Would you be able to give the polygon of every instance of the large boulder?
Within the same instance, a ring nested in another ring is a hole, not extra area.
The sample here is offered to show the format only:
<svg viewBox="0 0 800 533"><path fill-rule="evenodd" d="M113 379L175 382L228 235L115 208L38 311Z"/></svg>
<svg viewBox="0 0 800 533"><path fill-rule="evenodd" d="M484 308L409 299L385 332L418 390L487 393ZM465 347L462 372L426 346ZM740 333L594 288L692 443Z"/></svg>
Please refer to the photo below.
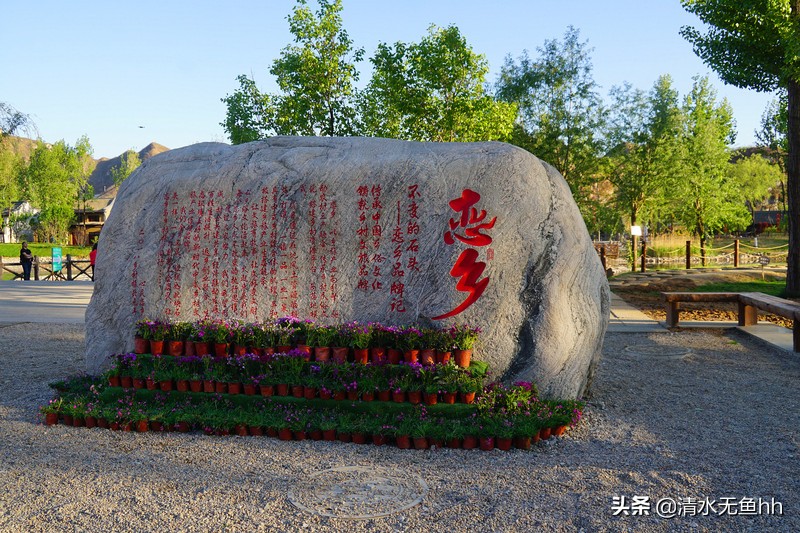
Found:
<svg viewBox="0 0 800 533"><path fill-rule="evenodd" d="M525 151L503 143L421 143L381 139L279 137L237 146L206 142L153 156L124 182L100 238L95 289L86 316L87 368L95 373L106 366L108 355L132 350L135 322L143 317L172 321L223 318L257 321L290 314L330 324L353 320L422 325L461 323L479 326L484 330L473 357L488 361L498 378L535 381L546 396L574 397L583 393L598 361L609 312L609 291L604 272L566 182L555 169Z"/></svg>

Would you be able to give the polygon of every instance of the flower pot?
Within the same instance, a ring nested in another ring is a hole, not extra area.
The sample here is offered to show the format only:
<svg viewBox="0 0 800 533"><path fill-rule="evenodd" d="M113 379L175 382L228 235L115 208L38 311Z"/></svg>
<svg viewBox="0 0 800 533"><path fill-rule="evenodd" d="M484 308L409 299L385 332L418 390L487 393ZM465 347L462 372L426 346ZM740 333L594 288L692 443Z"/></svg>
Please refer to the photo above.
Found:
<svg viewBox="0 0 800 533"><path fill-rule="evenodd" d="M409 402L416 405L417 404L421 403L422 399L422 392L420 391L408 391L407 393Z"/></svg>
<svg viewBox="0 0 800 533"><path fill-rule="evenodd" d="M389 348L387 352L387 357L389 364L395 365L399 363L403 357L403 353L399 350L391 348Z"/></svg>
<svg viewBox="0 0 800 533"><path fill-rule="evenodd" d="M472 351L471 350L455 350L453 355L456 365L462 368L468 368L470 365Z"/></svg>
<svg viewBox="0 0 800 533"><path fill-rule="evenodd" d="M372 362L378 364L382 364L386 362L387 358L386 349L382 347L372 347L370 350L370 358Z"/></svg>
<svg viewBox="0 0 800 533"><path fill-rule="evenodd" d="M172 380L165 380L159 382L159 386L160 390L164 392L168 392L172 390L173 388L173 384Z"/></svg>
<svg viewBox="0 0 800 533"><path fill-rule="evenodd" d="M234 433L239 436L249 436L249 432L247 426L243 424L239 424L234 427Z"/></svg>
<svg viewBox="0 0 800 533"><path fill-rule="evenodd" d="M148 432L149 430L149 421L147 420L138 420L136 424L136 431L139 432Z"/></svg>
<svg viewBox="0 0 800 533"><path fill-rule="evenodd" d="M240 394L242 389L242 384L239 382L230 382L227 384L228 388L228 394L235 395Z"/></svg>
<svg viewBox="0 0 800 533"><path fill-rule="evenodd" d="M454 404L456 400L457 396L457 392L446 392L442 393L442 402L446 404Z"/></svg>
<svg viewBox="0 0 800 533"><path fill-rule="evenodd" d="M190 380L189 383L189 387L191 392L198 393L202 391L203 385L202 381L200 380Z"/></svg>
<svg viewBox="0 0 800 533"><path fill-rule="evenodd" d="M359 397L359 395L358 391L347 391L347 397L348 401L358 401Z"/></svg>
<svg viewBox="0 0 800 533"><path fill-rule="evenodd" d="M349 354L349 347L334 347L332 350L332 357L334 362L341 364L347 362Z"/></svg>
<svg viewBox="0 0 800 533"><path fill-rule="evenodd" d="M292 396L296 398L302 398L304 395L304 387L301 385L293 385L291 388Z"/></svg>
<svg viewBox="0 0 800 533"><path fill-rule="evenodd" d="M158 388L158 384L155 380L151 378L147 378L146 381L146 386L147 390L155 390Z"/></svg>
<svg viewBox="0 0 800 533"><path fill-rule="evenodd" d="M288 384L277 384L275 388L275 391L276 395L281 396L288 396L289 394L289 388Z"/></svg>
<svg viewBox="0 0 800 533"><path fill-rule="evenodd" d="M372 435L372 440L373 444L377 446L381 446L386 444L387 439L385 435L375 434Z"/></svg>
<svg viewBox="0 0 800 533"><path fill-rule="evenodd" d="M72 422L73 427L84 427L85 425L85 420L83 417L79 417L75 416L74 418L73 416L73 424Z"/></svg>
<svg viewBox="0 0 800 533"><path fill-rule="evenodd" d="M233 347L233 354L237 356L242 356L246 354L247 352L247 346L237 345L239 344L234 344Z"/></svg>
<svg viewBox="0 0 800 533"><path fill-rule="evenodd" d="M524 437L526 436L518 436L513 438L513 444L515 448L525 450L529 450L531 446L531 436Z"/></svg>
<svg viewBox="0 0 800 533"><path fill-rule="evenodd" d="M213 431L214 435L219 436L226 436L230 435L230 429L228 428L218 428Z"/></svg>
<svg viewBox="0 0 800 533"><path fill-rule="evenodd" d="M473 404L474 402L476 393L475 392L471 392L465 393L466 392L462 392L459 394L460 398L460 402L462 403L469 404Z"/></svg>
<svg viewBox="0 0 800 533"><path fill-rule="evenodd" d="M150 340L150 350L153 355L160 355L164 353L164 340Z"/></svg>
<svg viewBox="0 0 800 533"><path fill-rule="evenodd" d="M133 378L132 381L133 388L137 389L141 389L145 388L145 380L142 378Z"/></svg>
<svg viewBox="0 0 800 533"><path fill-rule="evenodd" d="M473 449L477 447L478 443L478 439L474 436L465 436L462 441L462 449Z"/></svg>
<svg viewBox="0 0 800 533"><path fill-rule="evenodd" d="M548 427L544 427L543 429L542 427L539 433L539 436L541 440L546 440L550 438L552 434L552 428Z"/></svg>
<svg viewBox="0 0 800 533"><path fill-rule="evenodd" d="M289 352L290 350L291 352L291 346L285 345L281 346L276 347L276 352L278 353L282 353L284 354Z"/></svg>
<svg viewBox="0 0 800 533"><path fill-rule="evenodd" d="M249 426L248 430L250 435L253 436L263 436L264 432L261 426Z"/></svg>
<svg viewBox="0 0 800 533"><path fill-rule="evenodd" d="M336 391L334 392L333 393L333 400L337 401L341 401L345 400L347 396L346 395L345 391Z"/></svg>
<svg viewBox="0 0 800 533"><path fill-rule="evenodd" d="M427 438L425 437L415 437L413 440L415 449L428 449L429 447L429 443Z"/></svg>
<svg viewBox="0 0 800 533"><path fill-rule="evenodd" d="M446 364L450 361L451 357L451 352L449 351L443 352L437 351L436 354L436 363L439 364Z"/></svg>
<svg viewBox="0 0 800 533"><path fill-rule="evenodd" d="M108 380L110 388L111 387L117 387L121 386L120 377L121 376L116 375L114 376L109 376Z"/></svg>
<svg viewBox="0 0 800 533"><path fill-rule="evenodd" d="M96 417L89 415L88 414L85 418L85 426L88 428L93 428L97 426L97 421Z"/></svg>
<svg viewBox="0 0 800 533"><path fill-rule="evenodd" d="M407 435L397 435L396 438L396 443L398 448L403 449L407 449L411 448L411 438Z"/></svg>
<svg viewBox="0 0 800 533"><path fill-rule="evenodd" d="M195 356L196 354L195 345L194 341L193 341L188 340L184 341L184 355L187 356Z"/></svg>
<svg viewBox="0 0 800 533"><path fill-rule="evenodd" d="M292 440L292 433L291 429L287 428L281 428L278 432L278 438L281 440L287 441Z"/></svg>
<svg viewBox="0 0 800 533"><path fill-rule="evenodd" d="M203 392L207 393L211 393L215 392L215 382L212 380L204 380L203 383Z"/></svg>
<svg viewBox="0 0 800 533"><path fill-rule="evenodd" d="M366 365L369 360L369 349L360 349L356 348L352 350L354 355L354 360L357 364L361 364Z"/></svg>
<svg viewBox="0 0 800 533"><path fill-rule="evenodd" d="M337 432L337 437L339 441L343 442L348 443L352 441L352 437L351 433L347 432Z"/></svg>
<svg viewBox="0 0 800 533"><path fill-rule="evenodd" d="M120 430L121 426L121 425L119 422L115 421L109 423L109 429L113 431L117 431Z"/></svg>
<svg viewBox="0 0 800 533"><path fill-rule="evenodd" d="M369 391L367 392L363 392L361 395L361 400L365 402L370 402L374 400L375 396L375 392L373 391Z"/></svg>
<svg viewBox="0 0 800 533"><path fill-rule="evenodd" d="M437 405L438 395L435 391L434 393L425 393L424 396L424 403L427 405Z"/></svg>
<svg viewBox="0 0 800 533"><path fill-rule="evenodd" d="M169 355L177 357L183 355L184 345L183 341L177 340L172 340L167 342L167 347Z"/></svg>
<svg viewBox="0 0 800 533"><path fill-rule="evenodd" d="M552 428L551 434L556 437L560 437L564 435L568 428L568 426L566 425L562 425L554 428Z"/></svg>
<svg viewBox="0 0 800 533"><path fill-rule="evenodd" d="M435 350L431 348L427 348L420 351L418 356L420 364L427 365L433 365L436 361Z"/></svg>
<svg viewBox="0 0 800 533"><path fill-rule="evenodd" d="M353 433L352 434L352 442L356 444L365 444L367 440L367 436L363 433L359 432L355 432Z"/></svg>
<svg viewBox="0 0 800 533"><path fill-rule="evenodd" d="M274 438L278 437L278 431L276 428L272 427L267 427L265 430L266 435L269 437Z"/></svg>
<svg viewBox="0 0 800 533"><path fill-rule="evenodd" d="M214 353L216 357L228 357L229 343L214 343Z"/></svg>
<svg viewBox="0 0 800 533"><path fill-rule="evenodd" d="M150 421L150 430L156 432L160 432L164 431L164 427L162 422L158 421Z"/></svg>
<svg viewBox="0 0 800 533"><path fill-rule="evenodd" d="M419 350L408 350L403 353L404 361L407 363L416 363L418 362Z"/></svg>
<svg viewBox="0 0 800 533"><path fill-rule="evenodd" d="M446 447L454 449L458 449L462 447L462 443L460 438L455 437L450 439L446 442Z"/></svg>
<svg viewBox="0 0 800 533"><path fill-rule="evenodd" d="M535 434L531 435L531 443L534 444L540 441L540 432L536 432Z"/></svg>
<svg viewBox="0 0 800 533"><path fill-rule="evenodd" d="M65 414L62 418L62 421L64 425L71 426L73 425L73 417L74 416Z"/></svg>
<svg viewBox="0 0 800 533"><path fill-rule="evenodd" d="M109 427L109 423L107 419L103 418L98 418L97 421L97 427L104 429L108 429Z"/></svg>
<svg viewBox="0 0 800 533"><path fill-rule="evenodd" d="M124 432L132 432L134 428L134 424L131 422L127 422L125 423L121 423L121 430Z"/></svg>
<svg viewBox="0 0 800 533"><path fill-rule="evenodd" d="M331 354L331 348L326 346L322 347L314 347L314 357L315 361L322 362L326 362L330 360Z"/></svg>
<svg viewBox="0 0 800 533"><path fill-rule="evenodd" d="M497 437L495 440L495 444L497 448L503 451L509 451L511 448L513 443L513 439L509 437L510 438L502 437Z"/></svg>
<svg viewBox="0 0 800 533"><path fill-rule="evenodd" d="M326 389L323 388L319 390L319 395L320 399L327 400L331 399L332 397L332 392Z"/></svg>
<svg viewBox="0 0 800 533"><path fill-rule="evenodd" d="M307 436L306 432L303 430L298 430L293 432L294 440L301 441L306 440Z"/></svg>
<svg viewBox="0 0 800 533"><path fill-rule="evenodd" d="M150 347L150 341L141 337L136 336L134 339L134 353L138 354L142 354L149 353Z"/></svg>
<svg viewBox="0 0 800 533"><path fill-rule="evenodd" d="M307 362L311 360L311 350L310 346L302 344L297 344L295 348L295 349L300 351L304 353L304 358Z"/></svg>
<svg viewBox="0 0 800 533"><path fill-rule="evenodd" d="M326 441L332 441L336 440L336 430L334 429L331 429L327 430L323 430L323 439Z"/></svg>
<svg viewBox="0 0 800 533"><path fill-rule="evenodd" d="M125 388L132 388L132 378L129 376L120 376L120 382L122 387Z"/></svg>
<svg viewBox="0 0 800 533"><path fill-rule="evenodd" d="M210 350L208 342L200 341L195 341L194 343L195 355L202 357L203 356L210 355Z"/></svg>
<svg viewBox="0 0 800 533"><path fill-rule="evenodd" d="M189 390L189 381L187 380L177 380L175 384L175 387L177 391L182 392L188 392Z"/></svg>
<svg viewBox="0 0 800 533"><path fill-rule="evenodd" d="M273 396L274 392L274 386L272 385L261 385L260 384L259 389L261 396L268 397Z"/></svg>
<svg viewBox="0 0 800 533"><path fill-rule="evenodd" d="M317 393L317 392L316 388L308 386L303 387L303 397L308 400L314 399L316 397Z"/></svg>
<svg viewBox="0 0 800 533"><path fill-rule="evenodd" d="M383 390L377 392L377 397L378 401L390 401L391 399L391 394L392 394L390 390Z"/></svg>
<svg viewBox="0 0 800 533"><path fill-rule="evenodd" d="M429 443L432 449L434 447L438 449L444 448L444 443L443 439L439 438L435 438L431 437L430 439L429 437Z"/></svg>
<svg viewBox="0 0 800 533"><path fill-rule="evenodd" d="M216 381L214 382L215 388L215 392L218 393L227 393L227 385L229 385L225 382Z"/></svg>
<svg viewBox="0 0 800 533"><path fill-rule="evenodd" d="M320 429L316 429L311 431L310 430L309 436L312 440L317 441L322 440L323 438L323 433Z"/></svg>
<svg viewBox="0 0 800 533"><path fill-rule="evenodd" d="M256 355L260 357L264 356L264 349L260 347L253 346L249 346L251 347L248 347L248 352Z"/></svg>
<svg viewBox="0 0 800 533"><path fill-rule="evenodd" d="M490 451L494 449L495 445L495 441L494 437L480 437L480 449L483 451Z"/></svg>
<svg viewBox="0 0 800 533"><path fill-rule="evenodd" d="M392 394L392 398L393 402L397 403L401 403L405 402L406 398L406 394L405 391L393 391Z"/></svg>
<svg viewBox="0 0 800 533"><path fill-rule="evenodd" d="M243 393L246 395L255 395L256 393L256 385L252 383L247 383L243 384Z"/></svg>
<svg viewBox="0 0 800 533"><path fill-rule="evenodd" d="M46 413L45 416L45 424L48 426L56 425L58 423L58 419L59 417L58 413Z"/></svg>

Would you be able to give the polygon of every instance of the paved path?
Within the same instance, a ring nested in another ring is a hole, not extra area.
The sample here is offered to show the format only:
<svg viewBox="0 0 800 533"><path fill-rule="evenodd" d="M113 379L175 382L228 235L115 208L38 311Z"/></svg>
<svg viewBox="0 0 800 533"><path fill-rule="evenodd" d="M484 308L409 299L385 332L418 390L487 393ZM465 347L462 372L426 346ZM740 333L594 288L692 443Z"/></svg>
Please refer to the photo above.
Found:
<svg viewBox="0 0 800 533"><path fill-rule="evenodd" d="M35 322L42 323L84 323L86 308L91 297L94 286L93 281L60 281L56 282L46 281L0 281L0 322L9 323Z"/></svg>

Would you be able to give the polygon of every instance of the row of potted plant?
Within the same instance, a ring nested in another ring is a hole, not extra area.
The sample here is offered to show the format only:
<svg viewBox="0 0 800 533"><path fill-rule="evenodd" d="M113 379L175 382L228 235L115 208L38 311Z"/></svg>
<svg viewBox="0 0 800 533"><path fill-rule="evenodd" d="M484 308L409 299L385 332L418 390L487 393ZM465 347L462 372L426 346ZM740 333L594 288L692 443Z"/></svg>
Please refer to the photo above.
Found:
<svg viewBox="0 0 800 533"><path fill-rule="evenodd" d="M311 409L306 406L275 403L266 398L247 405L235 404L222 397L200 402L184 397L175 399L169 395L158 396L149 401L138 399L132 394L123 395L114 402L103 402L96 386L90 393L57 398L41 408L48 424L62 423L68 425L142 431L181 431L202 430L209 434L265 435L278 437L284 440L338 440L346 442L385 444L393 443L402 448L418 448L438 447L491 449L496 446L506 450L513 445L524 450L540 439L563 435L567 428L577 424L582 415L583 403L578 401L544 401L536 398L529 383L508 387L495 385L487 389L492 396L491 400L480 399L478 409L473 415L459 419L429 414L425 407L419 406L398 413L374 412L366 414L337 409Z"/></svg>
<svg viewBox="0 0 800 533"><path fill-rule="evenodd" d="M318 324L293 317L283 317L273 321L258 323L215 320L173 323L143 319L137 322L134 353L145 353L178 355L202 355L213 353L218 356L247 353L267 353L275 351L287 351L295 346L321 361L333 358L339 361L352 360L364 363L371 360L378 362L387 360L395 364L402 358L408 362L420 361L426 364L446 362L453 356L459 366L468 367L471 354L480 333L479 328L458 324L443 328L409 326L393 326L376 323L351 322L335 325Z"/></svg>
<svg viewBox="0 0 800 533"><path fill-rule="evenodd" d="M450 362L445 364L423 365L419 363L402 363L397 365L320 362L306 360L304 351L294 349L286 353L265 355L247 354L227 357L199 356L184 356L176 357L130 353L113 356L113 367L105 374L111 386L155 389L213 393L276 395L340 400L386 401L434 404L438 402L455 403L458 397L463 403L472 403L476 393L482 389L487 367L476 362L470 369L463 369Z"/></svg>

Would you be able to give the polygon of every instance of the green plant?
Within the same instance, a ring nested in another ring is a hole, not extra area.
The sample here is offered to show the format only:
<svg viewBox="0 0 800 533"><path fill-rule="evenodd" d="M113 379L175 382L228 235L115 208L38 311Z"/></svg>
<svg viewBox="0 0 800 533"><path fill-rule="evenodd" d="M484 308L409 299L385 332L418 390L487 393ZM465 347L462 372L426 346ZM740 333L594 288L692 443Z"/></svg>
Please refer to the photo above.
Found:
<svg viewBox="0 0 800 533"><path fill-rule="evenodd" d="M447 330L453 340L453 345L456 349L463 350L472 350L479 337L481 329L477 327L471 327L465 324L457 324L452 326Z"/></svg>
<svg viewBox="0 0 800 533"><path fill-rule="evenodd" d="M422 334L420 330L413 326L403 326L398 333L398 345L400 350L405 352L407 351L420 349L422 338L421 339Z"/></svg>
<svg viewBox="0 0 800 533"><path fill-rule="evenodd" d="M47 405L41 406L38 410L43 414L55 413L59 413L62 411L64 402L63 398L59 397L50 400Z"/></svg>
<svg viewBox="0 0 800 533"><path fill-rule="evenodd" d="M337 329L332 326L328 326L313 324L308 327L306 337L308 345L314 347L325 347L332 346L333 342L337 335Z"/></svg>
<svg viewBox="0 0 800 533"><path fill-rule="evenodd" d="M231 340L231 327L228 323L219 321L209 323L206 332L210 342L221 344L229 343Z"/></svg>
<svg viewBox="0 0 800 533"><path fill-rule="evenodd" d="M370 347L370 345L372 334L372 325L368 324L361 324L357 322L351 322L345 325L348 330L348 346L355 349L366 349Z"/></svg>
<svg viewBox="0 0 800 533"><path fill-rule="evenodd" d="M458 392L465 393L476 393L482 390L482 378L473 374L470 370L464 370L458 374L457 383Z"/></svg>

